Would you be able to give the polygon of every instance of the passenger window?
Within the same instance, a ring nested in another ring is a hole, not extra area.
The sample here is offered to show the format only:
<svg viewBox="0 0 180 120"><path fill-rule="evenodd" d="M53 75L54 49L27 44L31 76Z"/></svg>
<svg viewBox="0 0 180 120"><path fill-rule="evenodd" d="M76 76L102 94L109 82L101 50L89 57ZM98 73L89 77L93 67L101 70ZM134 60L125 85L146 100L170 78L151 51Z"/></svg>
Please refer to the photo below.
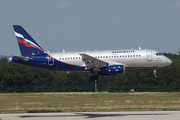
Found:
<svg viewBox="0 0 180 120"><path fill-rule="evenodd" d="M60 58L59 58L60 60L62 59Z"/></svg>
<svg viewBox="0 0 180 120"><path fill-rule="evenodd" d="M64 60L64 58L61 59Z"/></svg>
<svg viewBox="0 0 180 120"><path fill-rule="evenodd" d="M138 55L135 56L138 57Z"/></svg>
<svg viewBox="0 0 180 120"><path fill-rule="evenodd" d="M105 57L108 58L108 56Z"/></svg>
<svg viewBox="0 0 180 120"><path fill-rule="evenodd" d="M138 56L141 57L141 55Z"/></svg>

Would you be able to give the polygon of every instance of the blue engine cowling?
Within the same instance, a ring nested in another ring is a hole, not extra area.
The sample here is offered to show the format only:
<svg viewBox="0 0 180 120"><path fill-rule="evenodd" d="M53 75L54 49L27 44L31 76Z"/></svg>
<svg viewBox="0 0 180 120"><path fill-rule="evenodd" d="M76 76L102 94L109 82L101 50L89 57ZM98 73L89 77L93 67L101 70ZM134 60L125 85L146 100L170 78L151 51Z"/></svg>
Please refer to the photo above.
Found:
<svg viewBox="0 0 180 120"><path fill-rule="evenodd" d="M123 65L110 65L112 66L108 66L104 68L101 68L101 72L99 72L99 75L105 75L112 76L125 73L125 66Z"/></svg>

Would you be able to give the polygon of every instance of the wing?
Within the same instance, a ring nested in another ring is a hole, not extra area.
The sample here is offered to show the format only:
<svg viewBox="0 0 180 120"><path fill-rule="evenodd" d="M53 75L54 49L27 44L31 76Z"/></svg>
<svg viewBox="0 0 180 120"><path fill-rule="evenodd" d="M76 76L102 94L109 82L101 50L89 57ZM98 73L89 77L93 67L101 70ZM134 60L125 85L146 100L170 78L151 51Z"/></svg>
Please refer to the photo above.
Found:
<svg viewBox="0 0 180 120"><path fill-rule="evenodd" d="M81 55L83 58L82 57L83 63L84 61L87 67L87 69L95 68L99 69L100 68L105 67L109 65L109 63L103 61L98 59L86 54L78 54Z"/></svg>

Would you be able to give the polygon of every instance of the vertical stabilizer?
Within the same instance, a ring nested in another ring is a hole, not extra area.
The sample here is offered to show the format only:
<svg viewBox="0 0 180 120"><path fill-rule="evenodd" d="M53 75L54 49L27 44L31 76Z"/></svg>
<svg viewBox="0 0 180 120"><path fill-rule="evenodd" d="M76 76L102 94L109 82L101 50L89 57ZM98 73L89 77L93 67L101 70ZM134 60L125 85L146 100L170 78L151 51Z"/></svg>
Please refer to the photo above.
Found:
<svg viewBox="0 0 180 120"><path fill-rule="evenodd" d="M13 25L15 34L19 45L20 50L22 55L38 54L40 54L44 53L44 51L35 41L21 26L17 25Z"/></svg>

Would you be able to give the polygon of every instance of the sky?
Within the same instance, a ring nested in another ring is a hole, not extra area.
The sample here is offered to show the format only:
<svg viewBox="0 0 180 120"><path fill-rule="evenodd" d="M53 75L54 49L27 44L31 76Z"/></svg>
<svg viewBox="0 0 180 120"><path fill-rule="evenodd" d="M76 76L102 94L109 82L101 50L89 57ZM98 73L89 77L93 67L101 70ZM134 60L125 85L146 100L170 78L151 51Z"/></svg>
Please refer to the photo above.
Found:
<svg viewBox="0 0 180 120"><path fill-rule="evenodd" d="M180 48L180 0L0 0L0 55L20 55L19 49L12 25L21 25L31 36L45 51L56 52L69 51L80 51L109 50L136 49L140 47L143 49L153 49L162 52L179 54Z"/></svg>

